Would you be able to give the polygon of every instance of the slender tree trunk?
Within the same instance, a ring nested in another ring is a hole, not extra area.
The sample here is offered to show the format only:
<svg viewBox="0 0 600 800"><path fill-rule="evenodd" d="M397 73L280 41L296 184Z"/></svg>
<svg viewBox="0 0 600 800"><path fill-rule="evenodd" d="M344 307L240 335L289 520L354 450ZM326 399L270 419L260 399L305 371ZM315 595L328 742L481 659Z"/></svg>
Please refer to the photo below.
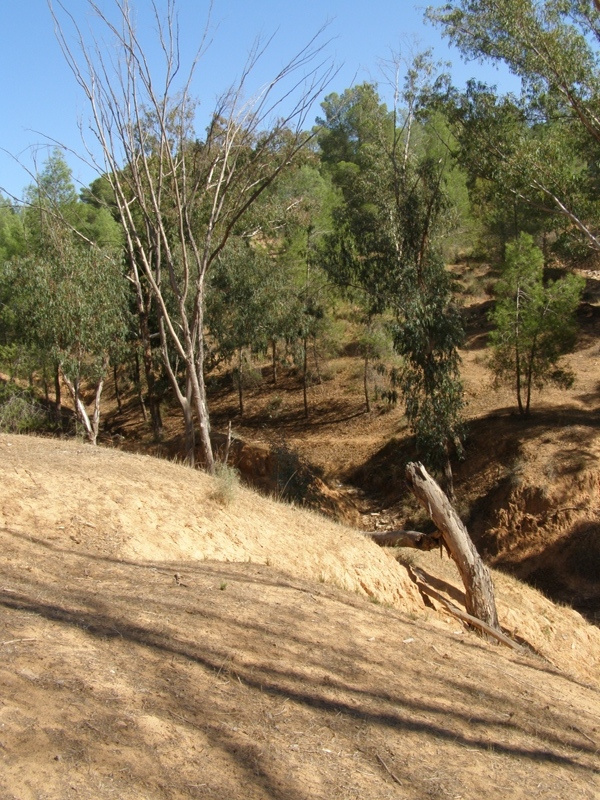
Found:
<svg viewBox="0 0 600 800"><path fill-rule="evenodd" d="M454 484L453 473L449 450L447 441L445 444L445 458L443 468L445 483L445 491L451 503L455 503L456 499L454 488Z"/></svg>
<svg viewBox="0 0 600 800"><path fill-rule="evenodd" d="M197 412L200 416L200 431L204 457L206 465L206 469L210 475L214 473L215 464L214 457L210 435L210 424L206 399L205 385L203 375L197 386L198 393Z"/></svg>
<svg viewBox="0 0 600 800"><path fill-rule="evenodd" d="M195 435L192 399L194 395L193 379L194 363L186 363L186 390L184 394L178 380L177 373L172 364L169 355L168 340L164 322L162 318L158 320L164 369L174 394L179 404L184 421L185 441L185 461L190 467L195 467Z"/></svg>
<svg viewBox="0 0 600 800"><path fill-rule="evenodd" d="M366 407L367 413L370 413L371 409L369 393L368 378L369 360L369 356L365 354L364 363L363 380L365 397Z"/></svg>
<svg viewBox="0 0 600 800"><path fill-rule="evenodd" d="M535 335L533 341L529 355L527 367L526 397L525 415L529 415L530 411L531 391L532 387L533 367L537 343L537 338Z"/></svg>
<svg viewBox="0 0 600 800"><path fill-rule="evenodd" d="M48 374L47 367L48 366L44 365L42 379L43 381L44 397L46 405L50 405L50 393L48 379Z"/></svg>
<svg viewBox="0 0 600 800"><path fill-rule="evenodd" d="M182 410L184 420L185 440L186 462L193 467L195 466L195 452L196 440L195 427L193 418L193 414L191 406L183 405Z"/></svg>
<svg viewBox="0 0 600 800"><path fill-rule="evenodd" d="M524 413L524 409L522 400L521 369L522 371L519 341L520 333L520 305L521 291L519 286L517 289L516 303L517 305L516 316L515 345L515 358L516 380L516 389L519 412L522 416Z"/></svg>
<svg viewBox="0 0 600 800"><path fill-rule="evenodd" d="M163 430L160 408L160 398L157 391L158 375L152 350L148 308L149 300L145 300L145 304L138 300L138 311L140 338L142 346L142 354L147 390L146 400L148 407L154 440L159 441ZM148 416L144 416L145 422Z"/></svg>
<svg viewBox="0 0 600 800"><path fill-rule="evenodd" d="M197 292L196 301L197 305L196 312L197 319L196 324L196 339L197 347L196 360L191 360L187 367L192 370L192 382L196 413L200 429L200 435L206 469L209 474L213 474L215 469L215 460L210 435L210 421L206 397L206 387L204 377L204 300L204 290L203 285Z"/></svg>
<svg viewBox="0 0 600 800"><path fill-rule="evenodd" d="M231 420L229 420L228 425L228 429L225 449L223 454L222 463L227 466L231 444L232 438L232 427Z"/></svg>
<svg viewBox="0 0 600 800"><path fill-rule="evenodd" d="M148 415L146 405L146 399L150 412L150 417L154 440L158 441L162 433L162 422L160 412L160 400L156 391L157 375L152 350L149 316L152 300L147 288L142 284L136 262L136 252L131 240L129 245L130 261L130 277L135 287L135 291L138 325L146 383L147 394L145 400L141 384L139 354L135 351L135 383L143 416L144 422L148 423Z"/></svg>
<svg viewBox="0 0 600 800"><path fill-rule="evenodd" d="M186 460L191 466L195 466L196 435L193 414L193 387L189 374L186 380L186 394L181 405L184 420Z"/></svg>
<svg viewBox="0 0 600 800"><path fill-rule="evenodd" d="M139 358L137 351L134 355L134 373L133 378L144 422L147 422L148 417L142 389Z"/></svg>
<svg viewBox="0 0 600 800"><path fill-rule="evenodd" d="M308 371L308 360L307 337L304 337L303 342L304 351L303 354L303 390L304 412L304 417L307 419L309 416L309 412L307 391Z"/></svg>
<svg viewBox="0 0 600 800"><path fill-rule="evenodd" d="M489 571L481 559L465 527L440 488L420 463L408 463L406 470L406 476L411 489L420 503L427 511L440 532L449 551L458 568L465 587L465 603L466 611L494 628L498 629L498 620L493 585Z"/></svg>
<svg viewBox="0 0 600 800"><path fill-rule="evenodd" d="M273 385L277 387L277 381L278 377L277 372L277 341L274 337L271 342L272 354L272 369Z"/></svg>
<svg viewBox="0 0 600 800"><path fill-rule="evenodd" d="M113 378L115 390L115 395L117 403L118 409L118 413L122 413L122 405L121 396L119 388L118 377L118 368L115 363L113 366Z"/></svg>
<svg viewBox="0 0 600 800"><path fill-rule="evenodd" d="M240 413L240 417L244 417L244 408L243 385L243 353L240 347L238 354L237 384L238 392L239 409Z"/></svg>
<svg viewBox="0 0 600 800"><path fill-rule="evenodd" d="M319 361L317 347L317 336L313 334L313 355L318 384L321 385L322 383L322 379L319 366Z"/></svg>
<svg viewBox="0 0 600 800"><path fill-rule="evenodd" d="M516 380L516 390L518 403L519 413L524 416L525 411L522 399L522 386L521 363L519 348L517 343L515 351Z"/></svg>
<svg viewBox="0 0 600 800"><path fill-rule="evenodd" d="M524 412L525 416L529 416L530 412L531 391L532 379L532 373L531 366L529 366L527 374L526 391L526 395L525 410Z"/></svg>
<svg viewBox="0 0 600 800"><path fill-rule="evenodd" d="M149 388L147 399L150 415L154 441L159 441L162 436L163 426L160 405L160 400L156 393L155 387L153 384L151 391Z"/></svg>
<svg viewBox="0 0 600 800"><path fill-rule="evenodd" d="M62 425L62 405L61 390L60 367L58 361L54 366L54 379L55 401L55 414L57 423Z"/></svg>

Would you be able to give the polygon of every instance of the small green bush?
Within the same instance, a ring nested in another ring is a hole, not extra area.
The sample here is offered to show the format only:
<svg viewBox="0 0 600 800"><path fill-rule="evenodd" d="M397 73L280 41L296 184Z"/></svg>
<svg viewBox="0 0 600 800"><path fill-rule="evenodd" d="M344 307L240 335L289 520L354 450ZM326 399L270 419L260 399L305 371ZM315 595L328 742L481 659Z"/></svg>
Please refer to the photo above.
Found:
<svg viewBox="0 0 600 800"><path fill-rule="evenodd" d="M211 497L225 506L230 505L235 499L240 483L239 472L234 468L223 463L216 463L214 475L215 485Z"/></svg>
<svg viewBox="0 0 600 800"><path fill-rule="evenodd" d="M30 391L21 389L13 384L5 384L0 387L0 430L9 433L29 433L39 430L48 423L47 413L34 397Z"/></svg>
<svg viewBox="0 0 600 800"><path fill-rule="evenodd" d="M243 367L242 376L242 387L245 389L251 389L256 388L261 385L263 379L261 370L251 365L247 364ZM234 370L234 384L237 390L239 383L239 370L236 366Z"/></svg>

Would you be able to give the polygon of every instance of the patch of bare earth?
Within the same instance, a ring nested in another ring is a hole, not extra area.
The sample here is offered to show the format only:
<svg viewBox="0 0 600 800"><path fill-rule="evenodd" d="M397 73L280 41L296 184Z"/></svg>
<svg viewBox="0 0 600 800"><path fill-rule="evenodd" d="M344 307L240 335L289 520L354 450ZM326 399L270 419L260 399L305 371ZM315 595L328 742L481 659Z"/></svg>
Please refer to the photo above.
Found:
<svg viewBox="0 0 600 800"><path fill-rule="evenodd" d="M243 488L225 505L218 484L203 474L166 462L60 441L0 435L0 760L0 796L5 800L220 798L229 800L335 798L454 798L458 800L530 798L595 800L600 790L598 748L600 741L600 632L571 610L560 608L512 578L496 576L502 625L542 655L520 654L485 642L437 609L425 608L404 567L356 531L307 512L272 503ZM430 552L413 558L447 596L460 603L460 592L451 563Z"/></svg>

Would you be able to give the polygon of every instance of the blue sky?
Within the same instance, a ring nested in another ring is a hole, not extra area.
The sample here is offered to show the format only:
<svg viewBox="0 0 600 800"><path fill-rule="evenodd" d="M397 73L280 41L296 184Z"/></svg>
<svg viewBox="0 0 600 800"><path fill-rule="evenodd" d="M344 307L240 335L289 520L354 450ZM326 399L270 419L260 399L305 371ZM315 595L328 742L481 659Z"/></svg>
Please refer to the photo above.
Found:
<svg viewBox="0 0 600 800"><path fill-rule="evenodd" d="M477 63L464 64L457 52L449 49L437 30L422 20L426 3L419 5L401 0L298 0L292 3L281 0L215 0L211 20L211 45L200 65L194 90L208 114L217 96L235 80L256 37L274 37L257 75L258 82L268 79L326 23L327 52L340 69L328 90L340 92L357 82L381 80L380 63L394 52L433 48L436 59L451 62L453 79L461 86L470 77L476 77L512 90L518 87L508 74ZM3 77L0 123L0 188L18 198L31 179L26 171L42 165L47 152L44 146L56 140L77 152L82 152L79 123L85 128L88 115L85 101L63 58L55 38L46 0L4 0L0 5L0 73ZM181 26L181 38L185 54L193 52L206 23L208 0L176 0ZM150 0L132 0L141 31L151 32ZM71 155L67 157L77 180L87 185L96 175ZM87 16L85 0L64 0L67 7L85 24ZM98 0L103 8L113 7L113 0Z"/></svg>

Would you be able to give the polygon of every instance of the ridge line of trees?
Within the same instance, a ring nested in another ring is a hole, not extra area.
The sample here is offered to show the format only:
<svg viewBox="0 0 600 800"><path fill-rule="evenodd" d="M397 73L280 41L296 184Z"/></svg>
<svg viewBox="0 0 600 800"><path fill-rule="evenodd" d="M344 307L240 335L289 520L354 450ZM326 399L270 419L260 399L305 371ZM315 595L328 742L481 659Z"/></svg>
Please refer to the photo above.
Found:
<svg viewBox="0 0 600 800"><path fill-rule="evenodd" d="M274 385L281 346L291 355L301 374L306 417L311 358L319 372L317 341L326 334L331 307L345 301L360 321L366 407L370 409L369 372L375 362L383 373L390 343L396 355L388 397L401 399L423 461L444 471L447 491L452 494L451 459L462 454L464 404L458 353L464 337L455 288L445 262L458 251L489 250L504 265L497 287L491 365L499 379L513 383L520 412L530 412L532 389L549 379L566 386L572 378L558 361L574 344L573 313L582 294L583 282L572 277L550 284L543 271L550 257L573 260L599 248L600 127L595 110L600 91L599 18L591 3L520 0L452 2L428 15L467 56L506 62L523 80L523 95L502 97L493 88L472 82L459 94L427 53L391 64L393 105L388 108L371 82L325 96L316 126L308 128L308 114L334 74L319 35L290 60L258 96L248 101L246 87L262 51L255 46L238 83L222 95L202 136L196 130L192 85L204 42L182 80L175 0L167 0L164 20L154 11L164 59L161 72L151 71L128 4L115 3L119 24L93 0L86 5L114 46L114 61L83 30L63 2L51 9L61 49L89 103L91 125L101 150L100 177L78 197L61 151L52 152L20 210L7 201L0 202L0 359L18 374L40 373L54 388L58 418L64 385L90 441L98 440L102 391L108 370L127 362L145 390L142 405L157 440L162 435L161 404L168 391L176 399L184 421L187 461L194 463L198 427L206 469L215 469L204 375L217 363L234 360L241 415L249 354L270 351Z"/></svg>

